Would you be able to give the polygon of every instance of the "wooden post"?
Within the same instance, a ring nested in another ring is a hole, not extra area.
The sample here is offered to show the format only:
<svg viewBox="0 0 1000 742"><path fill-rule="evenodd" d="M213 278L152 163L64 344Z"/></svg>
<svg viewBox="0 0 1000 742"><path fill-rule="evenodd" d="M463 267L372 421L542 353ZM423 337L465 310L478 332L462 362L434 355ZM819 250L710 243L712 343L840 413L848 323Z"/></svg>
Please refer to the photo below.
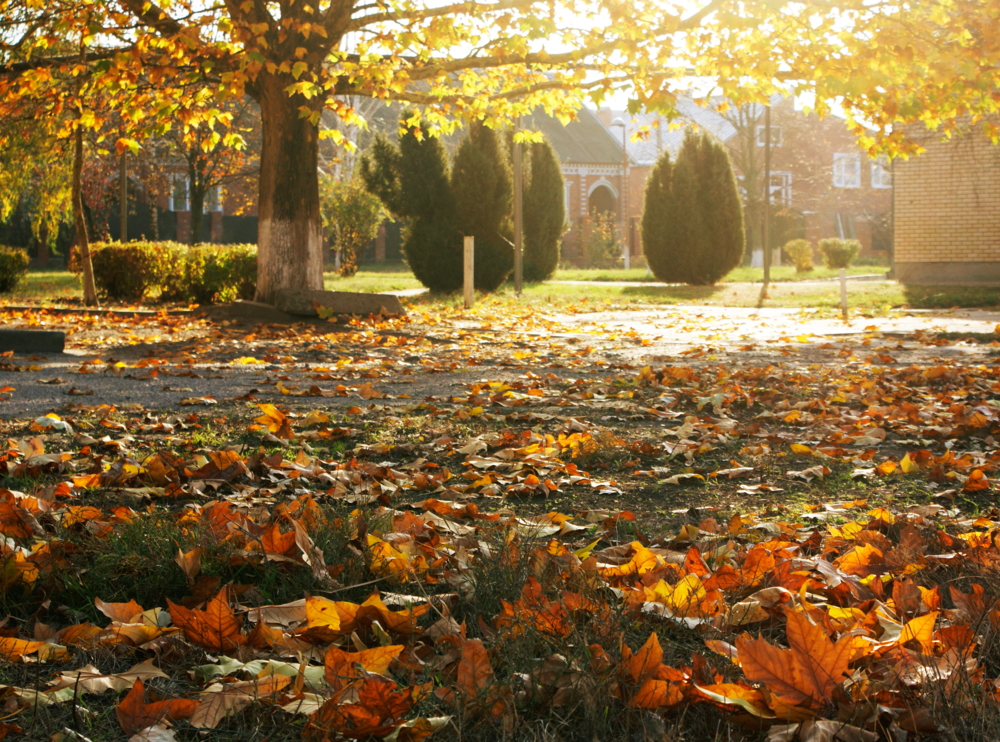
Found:
<svg viewBox="0 0 1000 742"><path fill-rule="evenodd" d="M474 301L474 236L464 236L464 304L466 309L472 308Z"/></svg>
<svg viewBox="0 0 1000 742"><path fill-rule="evenodd" d="M516 294L520 296L522 292L523 265L522 261L523 243L522 176L522 144L515 139L513 146L513 211L515 244L514 249L514 281ZM519 128L515 127L515 136Z"/></svg>
<svg viewBox="0 0 1000 742"><path fill-rule="evenodd" d="M847 290L846 270L842 267L839 272L840 282L840 300L843 318L846 320L848 315Z"/></svg>

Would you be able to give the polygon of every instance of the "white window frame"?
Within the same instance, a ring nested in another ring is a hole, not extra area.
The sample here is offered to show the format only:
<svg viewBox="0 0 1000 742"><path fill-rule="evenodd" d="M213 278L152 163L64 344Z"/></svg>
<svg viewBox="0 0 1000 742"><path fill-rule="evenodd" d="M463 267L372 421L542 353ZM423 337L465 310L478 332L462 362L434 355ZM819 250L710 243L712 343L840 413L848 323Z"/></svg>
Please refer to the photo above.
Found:
<svg viewBox="0 0 1000 742"><path fill-rule="evenodd" d="M836 188L860 188L861 182L861 153L838 153L833 153L833 186ZM848 172L849 166L853 173Z"/></svg>
<svg viewBox="0 0 1000 742"><path fill-rule="evenodd" d="M569 216L572 212L571 205L572 202L571 197L571 190L572 184L567 181L564 185L564 205L565 213Z"/></svg>
<svg viewBox="0 0 1000 742"><path fill-rule="evenodd" d="M189 186L187 177L182 175L175 175L170 178L170 190L168 196L168 211L189 211ZM183 183L184 189L184 200L183 204L177 204L175 194L177 187L179 183ZM177 208L178 205L184 206L182 208Z"/></svg>
<svg viewBox="0 0 1000 742"><path fill-rule="evenodd" d="M770 185L769 192L773 203L780 204L786 206L792 206L792 173L788 171L773 171L770 173L772 181ZM775 185L774 180L780 178L779 184Z"/></svg>
<svg viewBox="0 0 1000 742"><path fill-rule="evenodd" d="M889 189L893 188L891 167L887 159L884 155L871 162L871 187L874 189Z"/></svg>
<svg viewBox="0 0 1000 742"><path fill-rule="evenodd" d="M206 200L208 205L207 212L222 212L223 210L221 186L216 186L209 189L206 195Z"/></svg>
<svg viewBox="0 0 1000 742"><path fill-rule="evenodd" d="M771 125L771 147L782 147L782 126ZM767 127L763 125L758 125L756 131L756 143L758 147L765 147L766 143L766 137L764 133Z"/></svg>

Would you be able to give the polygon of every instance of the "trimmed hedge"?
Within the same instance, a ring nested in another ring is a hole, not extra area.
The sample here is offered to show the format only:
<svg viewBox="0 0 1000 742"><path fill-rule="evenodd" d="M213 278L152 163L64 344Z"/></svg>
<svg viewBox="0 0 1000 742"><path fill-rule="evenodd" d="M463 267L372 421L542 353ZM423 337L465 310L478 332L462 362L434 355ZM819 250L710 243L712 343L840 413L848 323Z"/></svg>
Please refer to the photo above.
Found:
<svg viewBox="0 0 1000 742"><path fill-rule="evenodd" d="M846 240L834 238L819 240L818 247L823 256L824 264L831 269L844 269L849 268L860 252L861 246L860 242L854 239Z"/></svg>
<svg viewBox="0 0 1000 742"><path fill-rule="evenodd" d="M797 273L812 271L814 267L813 258L813 252L811 244L807 239L794 239L789 241L784 245L783 250L793 260Z"/></svg>
<svg viewBox="0 0 1000 742"><path fill-rule="evenodd" d="M6 293L14 290L28 272L29 258L26 251L16 248L0 246L0 293Z"/></svg>
<svg viewBox="0 0 1000 742"><path fill-rule="evenodd" d="M96 287L112 300L139 301L148 293L159 290L161 299L203 304L253 298L256 288L256 245L217 246L213 245L190 246L174 242L137 242L123 243L94 243L90 246Z"/></svg>

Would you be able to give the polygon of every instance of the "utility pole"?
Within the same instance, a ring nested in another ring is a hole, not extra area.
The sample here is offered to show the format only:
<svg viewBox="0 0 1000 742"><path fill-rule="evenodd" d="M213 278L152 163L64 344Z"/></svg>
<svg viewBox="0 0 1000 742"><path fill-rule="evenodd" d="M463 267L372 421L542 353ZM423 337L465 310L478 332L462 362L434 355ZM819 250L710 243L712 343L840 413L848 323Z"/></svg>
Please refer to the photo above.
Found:
<svg viewBox="0 0 1000 742"><path fill-rule="evenodd" d="M626 271L630 268L630 237L628 207L628 165L627 142L627 126L625 120L621 117L616 117L611 126L622 126L622 146L623 154L621 184L622 192L621 199L622 225L623 265Z"/></svg>
<svg viewBox="0 0 1000 742"><path fill-rule="evenodd" d="M514 274L515 292L519 297L522 293L523 259L522 260L523 244L522 162L522 150L521 143L516 139L520 126L520 117L518 117L514 130L515 138L513 144L513 165L514 231L515 235Z"/></svg>
<svg viewBox="0 0 1000 742"><path fill-rule="evenodd" d="M764 194L765 198L764 209L763 240L764 246L764 276L763 280L765 293L769 283L772 254L770 233L771 221L771 125L770 120L771 108L769 102L765 110L765 147L764 178Z"/></svg>
<svg viewBox="0 0 1000 742"><path fill-rule="evenodd" d="M127 232L127 155L123 152L120 157L120 242L124 243L128 241Z"/></svg>

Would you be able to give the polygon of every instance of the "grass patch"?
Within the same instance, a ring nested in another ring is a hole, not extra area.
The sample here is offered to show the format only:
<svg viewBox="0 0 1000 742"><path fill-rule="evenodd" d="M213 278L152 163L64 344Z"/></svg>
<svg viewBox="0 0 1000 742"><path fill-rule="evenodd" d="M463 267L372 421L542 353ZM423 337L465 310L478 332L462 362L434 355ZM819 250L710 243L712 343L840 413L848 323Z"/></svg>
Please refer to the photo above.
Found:
<svg viewBox="0 0 1000 742"><path fill-rule="evenodd" d="M325 271L324 276L324 286L327 290L369 293L382 293L417 288L422 288L422 284L416 279L404 263L387 263L381 264L376 263L363 266L354 276L347 278L342 277L334 271Z"/></svg>
<svg viewBox="0 0 1000 742"><path fill-rule="evenodd" d="M0 296L0 300L15 304L27 302L32 303L44 301L55 302L65 301L82 300L82 290L80 277L62 267L47 267L43 268L32 268L21 283L13 292Z"/></svg>
<svg viewBox="0 0 1000 742"><path fill-rule="evenodd" d="M760 285L722 283L712 287L674 285L618 286L596 282L586 285L550 283L526 284L517 304L544 310L602 311L608 309L635 309L659 306L686 305L740 307L756 307L760 296ZM852 312L876 316L893 309L923 309L996 307L1000 302L996 289L980 287L921 287L915 290L893 281L872 281L848 284L849 306ZM840 306L839 283L805 283L785 282L770 285L765 306L838 311ZM454 308L461 305L461 295L444 296L429 294L408 299L411 304L430 309L436 304ZM502 303L515 300L512 284L506 284L491 296L477 295L477 302L495 300Z"/></svg>
<svg viewBox="0 0 1000 742"><path fill-rule="evenodd" d="M648 274L645 268L627 269L559 269L552 280L559 281L632 282L657 282L656 277ZM819 266L806 273L799 273L791 266L776 266L771 269L771 280L775 282L789 282L812 281L835 278L839 276L839 271ZM735 269L723 279L722 283L763 282L763 268L741 267ZM847 275L866 275L884 273L886 268L867 266L854 266L847 270Z"/></svg>

